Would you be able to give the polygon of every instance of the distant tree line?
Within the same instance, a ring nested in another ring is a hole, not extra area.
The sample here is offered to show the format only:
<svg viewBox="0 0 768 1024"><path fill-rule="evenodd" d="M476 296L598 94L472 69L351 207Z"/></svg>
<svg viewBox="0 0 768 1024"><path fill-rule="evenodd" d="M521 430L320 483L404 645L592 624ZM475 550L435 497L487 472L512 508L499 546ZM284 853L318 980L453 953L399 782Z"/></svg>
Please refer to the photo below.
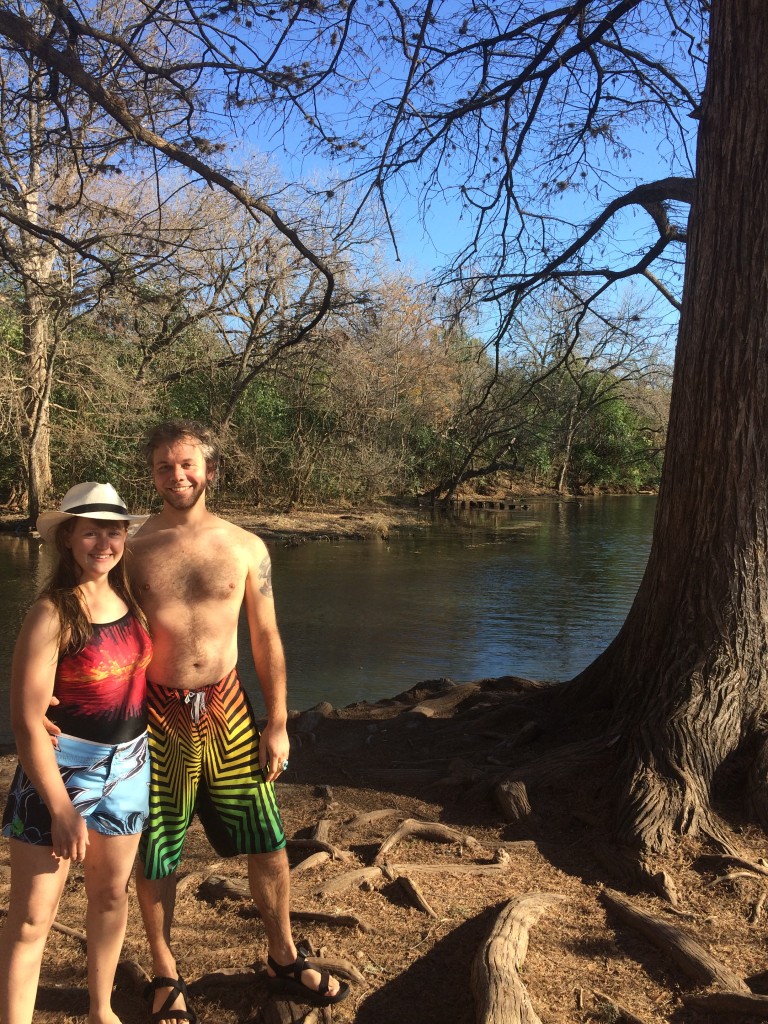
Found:
<svg viewBox="0 0 768 1024"><path fill-rule="evenodd" d="M169 417L194 417L219 427L225 452L218 494L227 502L273 507L365 502L385 494L446 499L465 486L481 492L510 477L565 492L655 487L660 475L669 393L669 369L648 337L650 326L635 295L605 317L582 316L565 291L552 290L546 303L517 321L500 360L487 351L477 333L451 316L449 305L406 275L365 277L350 264L330 314L298 344L281 345L297 297L290 267L268 238L256 238L235 209L200 196L193 215L206 245L193 244L193 231L180 223L182 242L175 253L116 282L105 282L84 298L52 303L47 321L50 338L35 401L44 406L47 491L61 494L75 479L113 480L130 501L144 505L151 499L146 472L137 459L138 440L150 422ZM32 440L29 428L30 314L21 281L8 261L0 297L1 417L0 498L6 509L33 514L28 483Z"/></svg>

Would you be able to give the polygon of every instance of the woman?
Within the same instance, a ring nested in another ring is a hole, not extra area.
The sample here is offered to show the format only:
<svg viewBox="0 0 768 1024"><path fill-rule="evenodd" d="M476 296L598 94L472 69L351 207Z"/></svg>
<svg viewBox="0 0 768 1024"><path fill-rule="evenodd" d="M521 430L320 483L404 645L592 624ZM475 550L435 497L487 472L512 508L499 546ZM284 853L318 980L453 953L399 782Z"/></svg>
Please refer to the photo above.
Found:
<svg viewBox="0 0 768 1024"><path fill-rule="evenodd" d="M127 922L127 885L148 808L149 770L146 741L145 670L152 652L144 618L129 588L123 555L130 522L146 518L130 515L112 485L87 482L69 489L57 511L43 512L36 526L44 541L55 544L58 555L52 574L25 618L14 651L11 681L11 717L19 759L3 819L3 834L11 839L11 893L7 918L0 937L0 1021L4 1024L31 1023L44 947L72 861L83 864L87 900L88 980L91 1024L117 1024L111 1005L111 991ZM43 724L46 713L62 728L53 743ZM52 695L59 702L49 710Z"/></svg>

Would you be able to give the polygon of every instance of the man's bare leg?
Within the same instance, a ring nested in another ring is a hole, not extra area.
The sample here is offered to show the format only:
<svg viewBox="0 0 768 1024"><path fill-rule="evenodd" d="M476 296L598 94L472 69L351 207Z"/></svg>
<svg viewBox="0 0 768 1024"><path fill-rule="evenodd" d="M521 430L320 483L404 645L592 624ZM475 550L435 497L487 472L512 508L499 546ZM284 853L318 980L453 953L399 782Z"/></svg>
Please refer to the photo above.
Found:
<svg viewBox="0 0 768 1024"><path fill-rule="evenodd" d="M141 861L137 860L135 877L137 897L151 954L153 967L153 977L166 977L175 979L179 977L175 958L171 949L171 927L175 908L176 888L176 873L157 880L146 879ZM152 1012L157 1012L167 998L171 990L162 986L155 993ZM168 1009L183 1010L188 1009L182 996L180 994ZM168 1024L178 1024L178 1019L169 1020Z"/></svg>
<svg viewBox="0 0 768 1024"><path fill-rule="evenodd" d="M253 854L248 856L248 871L250 892L264 923L269 954L275 962L282 966L291 964L297 959L297 951L292 937L289 910L290 876L287 855L284 849L273 853ZM302 982L311 990L317 990L320 985L320 971L309 969L302 973ZM328 995L333 996L337 994L340 986L336 978L330 977ZM274 973L268 966L268 974L274 977Z"/></svg>

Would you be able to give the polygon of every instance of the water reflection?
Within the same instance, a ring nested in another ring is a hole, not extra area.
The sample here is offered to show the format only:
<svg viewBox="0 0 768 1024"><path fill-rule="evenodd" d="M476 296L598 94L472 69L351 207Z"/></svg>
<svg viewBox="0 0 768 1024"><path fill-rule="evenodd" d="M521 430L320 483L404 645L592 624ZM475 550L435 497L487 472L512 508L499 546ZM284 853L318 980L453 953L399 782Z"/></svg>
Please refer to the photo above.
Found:
<svg viewBox="0 0 768 1024"><path fill-rule="evenodd" d="M589 663L615 636L633 599L647 560L655 503L653 496L586 499L579 503L531 502L527 511L470 514L433 530L395 537L390 543L307 543L293 548L271 545L279 620L289 663L290 707L305 708L323 699L338 705L390 696L424 679L447 676L457 681L511 673L541 679L567 679ZM11 652L23 609L31 600L49 563L38 542L3 535L0 539L0 608L5 626L0 642L0 701L5 708ZM241 669L247 688L258 691L247 653L247 633L241 628ZM0 717L0 743L9 739L6 713Z"/></svg>
<svg viewBox="0 0 768 1024"><path fill-rule="evenodd" d="M7 689L11 656L15 639L26 609L41 586L50 566L48 552L42 553L42 542L23 537L0 535L0 616L3 624L0 633L0 695Z"/></svg>
<svg viewBox="0 0 768 1024"><path fill-rule="evenodd" d="M541 502L523 513L476 514L455 526L397 540L388 545L314 545L273 552L274 574L279 616L289 659L291 706L305 707L323 698L337 704L391 695L423 679L446 675L456 681L511 673L541 679L568 679L589 663L613 639L629 609L647 560L655 505L653 497L635 496L558 504Z"/></svg>

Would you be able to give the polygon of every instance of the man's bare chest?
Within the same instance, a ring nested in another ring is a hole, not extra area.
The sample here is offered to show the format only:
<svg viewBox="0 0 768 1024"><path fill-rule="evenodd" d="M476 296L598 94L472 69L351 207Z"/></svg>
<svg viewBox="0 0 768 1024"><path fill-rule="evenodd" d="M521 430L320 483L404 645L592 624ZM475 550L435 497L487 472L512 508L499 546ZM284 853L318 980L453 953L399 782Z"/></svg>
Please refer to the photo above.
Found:
<svg viewBox="0 0 768 1024"><path fill-rule="evenodd" d="M214 547L201 551L178 547L172 550L148 552L139 560L136 573L138 596L142 602L156 605L180 602L190 606L195 603L222 602L241 602L244 591L244 573L241 561L234 557L231 550Z"/></svg>

